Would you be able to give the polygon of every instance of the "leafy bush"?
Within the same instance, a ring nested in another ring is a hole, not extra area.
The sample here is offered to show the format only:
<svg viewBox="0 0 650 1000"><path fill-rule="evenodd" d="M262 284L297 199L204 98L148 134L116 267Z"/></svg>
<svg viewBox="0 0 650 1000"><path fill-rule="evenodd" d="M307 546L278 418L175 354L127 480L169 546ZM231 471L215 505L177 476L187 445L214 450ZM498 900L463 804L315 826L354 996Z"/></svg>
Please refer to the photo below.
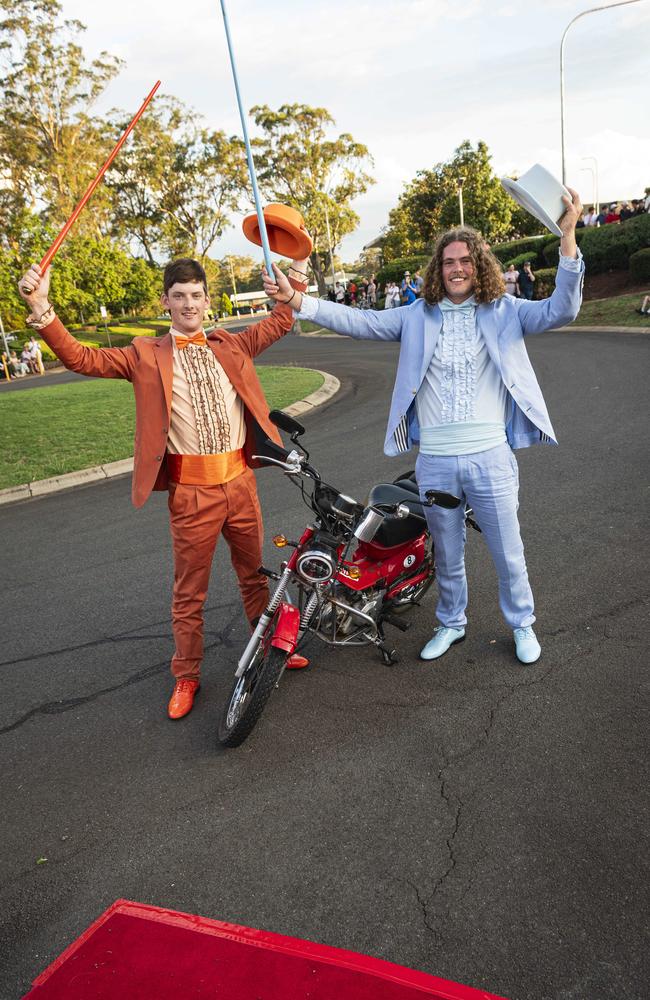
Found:
<svg viewBox="0 0 650 1000"><path fill-rule="evenodd" d="M545 243L542 250L542 257L548 266L552 267L557 266L559 259L560 238L551 234ZM585 228L576 229L575 235L578 246L582 248L582 243L587 233L598 231Z"/></svg>
<svg viewBox="0 0 650 1000"><path fill-rule="evenodd" d="M377 283L382 286L387 282L392 281L401 282L405 271L410 271L412 276L415 270L424 271L430 260L430 256L426 255L417 255L409 257L398 258L385 265L377 272L376 279Z"/></svg>
<svg viewBox="0 0 650 1000"><path fill-rule="evenodd" d="M583 234L581 241L581 249L585 256L586 269L589 274L602 273L611 270L628 269L630 258L636 251L650 247L650 214L645 214L630 219L620 224L611 224L598 228L591 228L579 231Z"/></svg>
<svg viewBox="0 0 650 1000"><path fill-rule="evenodd" d="M542 251L542 256L546 264L551 267L557 265L559 258L560 238L555 237L545 244Z"/></svg>
<svg viewBox="0 0 650 1000"><path fill-rule="evenodd" d="M518 256L525 254L522 260L530 260L533 267L538 263L543 263L540 259L540 251L543 245L544 237L530 237L497 245L491 247L491 251L504 267L506 266Z"/></svg>
<svg viewBox="0 0 650 1000"><path fill-rule="evenodd" d="M541 299L547 297L552 293L555 286L555 280L557 272L557 267L541 268L535 272L536 281L534 288L534 294L536 299Z"/></svg>
<svg viewBox="0 0 650 1000"><path fill-rule="evenodd" d="M111 334L115 334L121 336L128 336L132 337L139 336L155 336L156 332L153 327L146 326L119 324L121 325L109 325L108 328Z"/></svg>
<svg viewBox="0 0 650 1000"><path fill-rule="evenodd" d="M629 259L629 267L631 276L640 281L650 280L650 248L643 248L633 253Z"/></svg>
<svg viewBox="0 0 650 1000"><path fill-rule="evenodd" d="M520 270L527 261L530 262L534 272L535 271L536 263L536 257L528 251L506 261L505 267L513 263L516 269Z"/></svg>

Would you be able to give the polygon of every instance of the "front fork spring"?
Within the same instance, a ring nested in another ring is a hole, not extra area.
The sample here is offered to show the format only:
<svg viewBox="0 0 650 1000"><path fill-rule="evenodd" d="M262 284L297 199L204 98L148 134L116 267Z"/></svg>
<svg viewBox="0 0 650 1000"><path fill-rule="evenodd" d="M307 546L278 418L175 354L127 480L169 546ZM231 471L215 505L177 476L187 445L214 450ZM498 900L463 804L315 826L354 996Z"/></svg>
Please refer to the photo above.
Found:
<svg viewBox="0 0 650 1000"><path fill-rule="evenodd" d="M302 612L300 620L299 630L302 634L307 627L315 610L319 602L318 592L314 591L309 598Z"/></svg>

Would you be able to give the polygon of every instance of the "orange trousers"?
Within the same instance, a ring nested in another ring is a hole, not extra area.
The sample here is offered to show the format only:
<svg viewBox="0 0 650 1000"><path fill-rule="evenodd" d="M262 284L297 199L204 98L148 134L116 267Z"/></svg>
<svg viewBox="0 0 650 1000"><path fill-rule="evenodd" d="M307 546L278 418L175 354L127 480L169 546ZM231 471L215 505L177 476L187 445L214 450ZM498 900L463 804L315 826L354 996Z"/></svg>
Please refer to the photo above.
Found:
<svg viewBox="0 0 650 1000"><path fill-rule="evenodd" d="M199 679L203 653L203 609L208 590L213 556L220 532L230 547L232 564L237 576L245 612L249 622L261 615L268 602L269 592L267 579L258 573L262 560L263 526L254 473L248 468L240 476L222 485L204 486L169 483L170 524L174 557L174 581L172 605L172 620L175 643L175 654L170 665L173 677Z"/></svg>

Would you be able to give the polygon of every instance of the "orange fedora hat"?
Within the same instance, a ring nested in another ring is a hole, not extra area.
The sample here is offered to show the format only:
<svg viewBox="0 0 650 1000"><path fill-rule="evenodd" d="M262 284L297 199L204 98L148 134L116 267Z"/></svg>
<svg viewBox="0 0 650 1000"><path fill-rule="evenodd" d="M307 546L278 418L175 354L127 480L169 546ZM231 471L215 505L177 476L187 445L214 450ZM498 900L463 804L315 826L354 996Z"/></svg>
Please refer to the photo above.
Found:
<svg viewBox="0 0 650 1000"><path fill-rule="evenodd" d="M303 218L297 210L289 206L278 203L271 203L263 209L270 249L286 258L300 260L308 257L313 250L313 242L306 232ZM245 218L242 225L243 231L248 240L257 245L262 245L257 214L253 213Z"/></svg>

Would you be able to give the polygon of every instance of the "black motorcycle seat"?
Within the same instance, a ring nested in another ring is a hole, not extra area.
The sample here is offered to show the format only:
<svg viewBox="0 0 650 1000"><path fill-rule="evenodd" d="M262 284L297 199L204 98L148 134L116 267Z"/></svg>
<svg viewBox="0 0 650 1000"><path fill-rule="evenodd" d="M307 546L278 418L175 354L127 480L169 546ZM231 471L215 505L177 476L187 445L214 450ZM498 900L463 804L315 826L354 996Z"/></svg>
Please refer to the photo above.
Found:
<svg viewBox="0 0 650 1000"><path fill-rule="evenodd" d="M400 479L396 480L394 484L408 491L412 494L419 496L419 488L415 480L409 478L407 479Z"/></svg>
<svg viewBox="0 0 650 1000"><path fill-rule="evenodd" d="M414 501L413 491L394 484L378 484L371 490L368 500L368 505L404 503L411 513L409 517L401 519L394 515L386 515L382 524L373 539L374 543L389 547L405 544L420 535L426 526L426 521L422 506Z"/></svg>

